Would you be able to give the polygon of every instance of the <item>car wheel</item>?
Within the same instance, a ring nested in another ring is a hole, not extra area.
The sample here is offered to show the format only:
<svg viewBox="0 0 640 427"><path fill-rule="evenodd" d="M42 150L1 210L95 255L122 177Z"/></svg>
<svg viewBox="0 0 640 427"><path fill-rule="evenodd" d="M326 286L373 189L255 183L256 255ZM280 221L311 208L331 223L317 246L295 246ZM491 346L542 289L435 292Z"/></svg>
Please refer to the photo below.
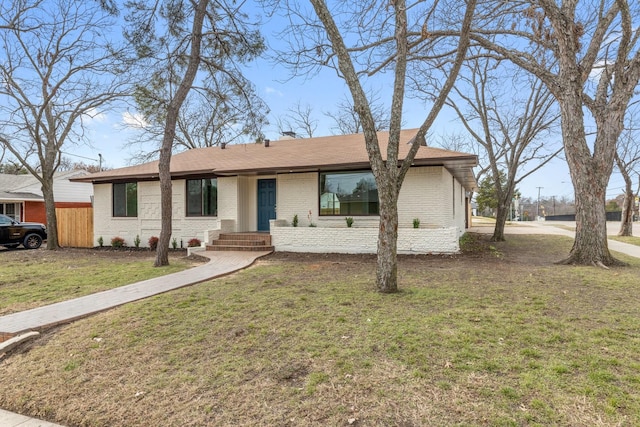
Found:
<svg viewBox="0 0 640 427"><path fill-rule="evenodd" d="M41 246L42 242L42 237L37 234L30 234L26 236L24 240L23 245L26 249L37 249Z"/></svg>

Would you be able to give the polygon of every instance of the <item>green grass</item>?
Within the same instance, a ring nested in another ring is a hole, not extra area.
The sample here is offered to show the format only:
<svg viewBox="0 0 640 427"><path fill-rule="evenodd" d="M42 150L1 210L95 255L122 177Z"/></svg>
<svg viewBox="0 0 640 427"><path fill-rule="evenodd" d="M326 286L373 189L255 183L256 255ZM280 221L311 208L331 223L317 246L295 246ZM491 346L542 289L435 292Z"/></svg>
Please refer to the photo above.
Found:
<svg viewBox="0 0 640 427"><path fill-rule="evenodd" d="M230 276L157 296L73 323L7 359L0 367L0 375L12 380L0 382L0 407L36 415L46 406L48 418L69 425L121 426L132 425L346 425L355 418L359 425L517 426L640 425L640 299L636 298L640 261L626 258L631 267L605 269L555 265L571 248L571 239L552 236L509 236L507 243L473 244L473 252L453 257L401 257L399 268L401 293L384 295L374 292L374 263L369 257L311 257L307 260L270 257L252 268Z"/></svg>
<svg viewBox="0 0 640 427"><path fill-rule="evenodd" d="M53 252L41 250L36 253L18 250L2 252L2 269L0 269L0 316L85 295L155 277L183 270L193 265L190 261L173 256L168 267L153 268L153 252L143 257L139 254L127 255L127 252L113 252L82 250L64 250Z"/></svg>
<svg viewBox="0 0 640 427"><path fill-rule="evenodd" d="M635 245L640 246L640 237L632 236L608 236L609 239L614 240L621 242Z"/></svg>

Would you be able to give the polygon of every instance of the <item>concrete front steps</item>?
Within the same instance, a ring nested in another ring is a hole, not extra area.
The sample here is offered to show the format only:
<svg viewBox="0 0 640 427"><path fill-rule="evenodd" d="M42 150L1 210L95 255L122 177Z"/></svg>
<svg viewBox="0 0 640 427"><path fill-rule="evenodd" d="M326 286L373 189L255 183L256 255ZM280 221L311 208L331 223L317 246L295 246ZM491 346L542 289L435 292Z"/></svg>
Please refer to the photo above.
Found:
<svg viewBox="0 0 640 427"><path fill-rule="evenodd" d="M226 233L220 234L218 239L207 245L206 250L209 251L273 251L274 248L271 244L271 235L267 233L262 233L256 232L254 233Z"/></svg>

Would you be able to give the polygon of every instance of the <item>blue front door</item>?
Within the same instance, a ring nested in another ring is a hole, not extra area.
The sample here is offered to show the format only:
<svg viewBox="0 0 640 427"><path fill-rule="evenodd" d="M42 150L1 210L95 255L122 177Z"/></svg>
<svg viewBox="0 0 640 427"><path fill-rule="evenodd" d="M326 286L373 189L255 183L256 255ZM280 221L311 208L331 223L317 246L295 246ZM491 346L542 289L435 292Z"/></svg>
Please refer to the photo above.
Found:
<svg viewBox="0 0 640 427"><path fill-rule="evenodd" d="M258 218L257 225L258 231L270 231L269 219L276 219L276 179L259 179L257 193L258 191Z"/></svg>

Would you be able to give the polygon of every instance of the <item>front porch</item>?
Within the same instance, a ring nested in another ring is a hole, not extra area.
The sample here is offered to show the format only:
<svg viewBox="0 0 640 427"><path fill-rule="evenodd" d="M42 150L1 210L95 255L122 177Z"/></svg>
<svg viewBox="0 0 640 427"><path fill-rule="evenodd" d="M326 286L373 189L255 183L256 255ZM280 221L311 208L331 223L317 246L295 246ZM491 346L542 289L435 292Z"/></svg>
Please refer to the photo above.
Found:
<svg viewBox="0 0 640 427"><path fill-rule="evenodd" d="M236 233L220 233L217 238L207 243L206 248L207 251L267 251L271 252L275 250L271 242L271 235L267 232L240 232Z"/></svg>

